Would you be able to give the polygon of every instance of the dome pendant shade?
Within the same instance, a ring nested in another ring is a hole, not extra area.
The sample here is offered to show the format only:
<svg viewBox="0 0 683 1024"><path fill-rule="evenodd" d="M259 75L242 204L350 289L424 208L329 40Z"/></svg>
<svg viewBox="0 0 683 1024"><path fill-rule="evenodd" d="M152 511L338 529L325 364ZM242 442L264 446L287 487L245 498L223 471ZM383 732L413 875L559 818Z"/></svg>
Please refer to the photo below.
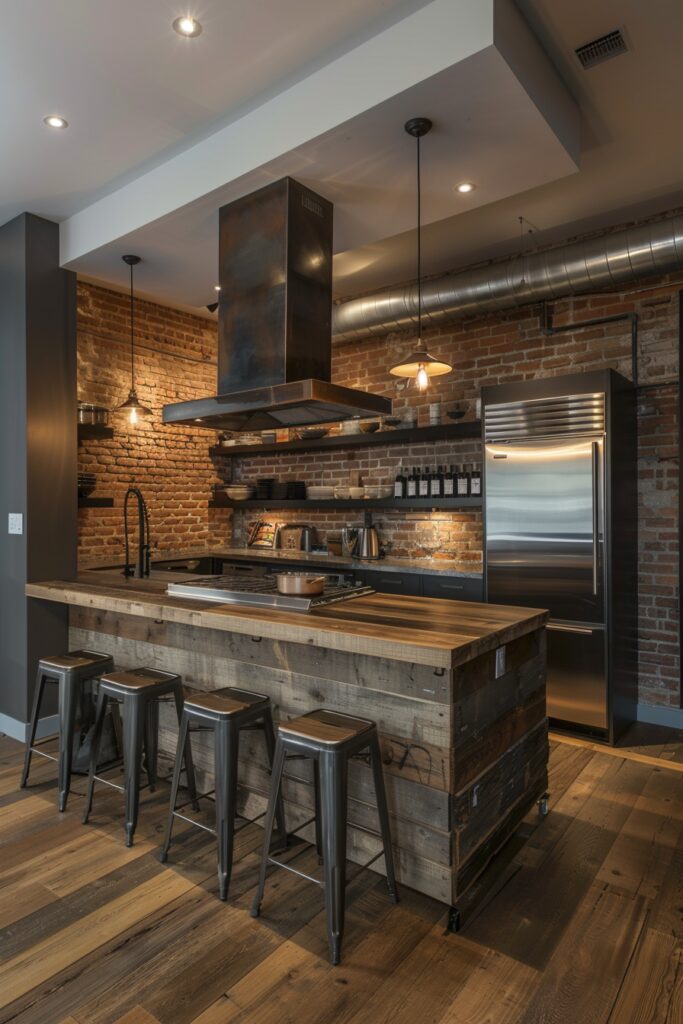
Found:
<svg viewBox="0 0 683 1024"><path fill-rule="evenodd" d="M390 373L395 376L408 378L417 376L418 372L422 368L428 377L443 375L452 371L452 365L432 357L426 350L412 352L402 363L390 367Z"/></svg>
<svg viewBox="0 0 683 1024"><path fill-rule="evenodd" d="M127 400L112 411L116 414L128 414L129 420L132 424L137 423L139 419L153 416L152 410L142 404L139 399L134 388L131 388Z"/></svg>
<svg viewBox="0 0 683 1024"><path fill-rule="evenodd" d="M447 374L453 370L452 364L441 361L430 355L422 346L422 300L421 277L421 178L420 155L420 139L431 130L432 122L427 118L412 118L404 126L405 131L416 140L417 227L416 245L417 251L417 293L418 349L408 356L404 361L391 367L389 372L395 376L406 378L414 378L417 387L422 393L427 389L431 377Z"/></svg>

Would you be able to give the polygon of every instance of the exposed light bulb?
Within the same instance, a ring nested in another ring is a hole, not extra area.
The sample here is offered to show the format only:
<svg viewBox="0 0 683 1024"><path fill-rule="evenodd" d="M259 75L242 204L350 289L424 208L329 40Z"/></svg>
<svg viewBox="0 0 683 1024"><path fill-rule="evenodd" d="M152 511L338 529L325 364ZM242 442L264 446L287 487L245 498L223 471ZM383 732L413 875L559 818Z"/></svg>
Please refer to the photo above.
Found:
<svg viewBox="0 0 683 1024"><path fill-rule="evenodd" d="M202 24L190 15L186 15L175 19L172 25L175 32L180 35L189 38L197 37L202 31Z"/></svg>
<svg viewBox="0 0 683 1024"><path fill-rule="evenodd" d="M135 425L138 421L138 416L136 407L132 407L130 411L130 415L129 419L131 424Z"/></svg>
<svg viewBox="0 0 683 1024"><path fill-rule="evenodd" d="M415 378L417 387L420 392L426 391L429 384L429 376L423 364L420 364Z"/></svg>

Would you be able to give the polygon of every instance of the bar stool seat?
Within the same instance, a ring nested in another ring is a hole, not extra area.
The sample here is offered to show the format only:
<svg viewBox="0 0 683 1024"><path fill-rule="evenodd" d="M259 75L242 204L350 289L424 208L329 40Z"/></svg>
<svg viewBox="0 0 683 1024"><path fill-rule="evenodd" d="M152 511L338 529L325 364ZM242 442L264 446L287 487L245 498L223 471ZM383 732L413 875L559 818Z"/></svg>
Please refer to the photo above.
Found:
<svg viewBox="0 0 683 1024"><path fill-rule="evenodd" d="M387 886L392 903L398 902L389 820L377 727L373 721L323 709L319 709L280 724L274 755L271 789L266 816L259 880L252 908L252 916L259 917L268 864L285 868L321 886L325 894L328 939L332 964L340 963L345 913L347 802L348 759L369 749L379 820L382 849L362 867L367 867L383 855L385 859ZM323 881L313 878L272 856L270 852L275 809L279 800L284 764L287 757L310 757L314 762L315 817L305 822L294 831L299 831L314 821L316 826L316 846L323 863Z"/></svg>
<svg viewBox="0 0 683 1024"><path fill-rule="evenodd" d="M319 709L278 725L282 736L296 737L312 740L318 744L325 746L339 746L356 740L365 733L377 729L373 721L330 711L325 709Z"/></svg>
<svg viewBox="0 0 683 1024"><path fill-rule="evenodd" d="M114 669L114 661L110 655L86 650L78 650L39 659L34 698L21 782L21 788L27 787L32 757L34 753L58 763L58 806L61 813L66 809L72 772L74 732L78 702L85 684ZM47 753L35 744L35 740L45 688L49 683L58 685L59 752L57 757Z"/></svg>
<svg viewBox="0 0 683 1024"><path fill-rule="evenodd" d="M264 695L236 688L226 688L219 691L193 694L185 699L180 727L165 840L160 855L161 862L167 861L171 841L174 819L179 818L216 836L218 869L219 895L221 900L227 899L232 867L236 818L242 818L244 827L263 816L252 819L243 818L237 811L239 735L242 729L258 729L263 732L268 760L272 770L275 742L270 699ZM212 829L180 813L185 805L177 806L177 796L182 764L182 750L189 749L191 731L209 731L214 733L214 768L215 790L200 794L199 798L208 797L215 791L216 828ZM284 816L280 799L274 812L279 828L284 837Z"/></svg>
<svg viewBox="0 0 683 1024"><path fill-rule="evenodd" d="M174 698L179 724L182 716L183 702L182 681L180 675L145 667L106 673L100 680L95 729L83 823L87 823L92 805L95 781L100 781L125 794L125 816L126 846L132 846L138 819L142 753L144 744L146 759L145 765L149 788L153 790L156 782L158 741L158 718L159 700ZM124 786L120 786L95 775L102 735L102 727L109 700L120 701L123 706ZM196 803L196 792L191 754L188 744L180 753L184 758L188 784L192 798Z"/></svg>

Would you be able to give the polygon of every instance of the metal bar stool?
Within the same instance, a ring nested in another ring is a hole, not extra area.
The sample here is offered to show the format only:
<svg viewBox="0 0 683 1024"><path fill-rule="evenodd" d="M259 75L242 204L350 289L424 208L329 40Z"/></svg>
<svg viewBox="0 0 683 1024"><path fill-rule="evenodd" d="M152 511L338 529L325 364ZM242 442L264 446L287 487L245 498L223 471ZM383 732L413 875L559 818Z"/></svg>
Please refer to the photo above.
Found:
<svg viewBox="0 0 683 1024"><path fill-rule="evenodd" d="M348 759L369 748L383 849L361 867L361 871L384 854L388 890L392 902L398 902L388 812L377 729L374 722L323 709L319 709L280 725L275 750L271 791L266 815L264 840L258 885L252 908L252 916L258 917L264 892L267 864L273 864L285 868L321 886L325 893L327 928L332 964L339 964L345 917L347 798ZM324 880L320 881L271 856L270 851L274 814L280 791L284 762L288 756L314 758L314 773L316 816L300 825L295 831L299 831L315 820L317 853L322 854Z"/></svg>
<svg viewBox="0 0 683 1024"><path fill-rule="evenodd" d="M158 701L170 695L175 701L177 716L180 724L183 707L183 693L181 676L149 668L137 668L109 673L103 676L100 682L94 735L83 824L87 823L91 809L95 780L125 793L125 814L126 846L132 846L138 817L142 750L144 744L146 756L146 771L149 786L153 791L156 780L156 767L158 736ZM124 786L119 786L96 775L96 769L102 737L102 728L109 699L123 703ZM192 797L196 802L196 792L192 759L189 743L183 748L188 785Z"/></svg>
<svg viewBox="0 0 683 1024"><path fill-rule="evenodd" d="M200 693L185 700L180 727L165 840L160 855L160 861L166 862L170 845L174 818L179 818L217 836L219 896L221 900L227 899L232 867L236 817L242 818L237 812L238 758L240 730L257 729L263 731L269 763L272 771L275 742L270 699L266 696L236 688L226 688L212 693ZM204 798L215 792L216 829L212 829L180 813L186 804L176 809L178 789L182 765L182 752L190 746L190 731L209 731L214 732L215 770L215 789L199 795ZM280 833L286 835L281 797L276 798L275 815ZM242 828L264 816L265 812L253 819L243 818ZM195 724L198 728L190 730L190 724Z"/></svg>
<svg viewBox="0 0 683 1024"><path fill-rule="evenodd" d="M77 705L80 693L85 683L97 678L114 668L112 656L82 649L61 655L44 658L39 661L32 711L21 782L21 789L27 786L33 752L58 764L58 804L60 813L66 809L72 771L74 732ZM57 757L47 753L36 746L35 739L45 687L49 684L58 684L59 752Z"/></svg>

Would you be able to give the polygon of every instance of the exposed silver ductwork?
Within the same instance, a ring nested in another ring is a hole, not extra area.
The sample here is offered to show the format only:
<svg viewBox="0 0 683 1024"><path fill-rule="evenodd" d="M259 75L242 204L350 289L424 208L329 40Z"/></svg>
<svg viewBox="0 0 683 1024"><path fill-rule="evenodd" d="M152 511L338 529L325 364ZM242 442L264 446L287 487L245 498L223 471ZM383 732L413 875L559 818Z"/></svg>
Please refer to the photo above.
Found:
<svg viewBox="0 0 683 1024"><path fill-rule="evenodd" d="M423 324L437 324L464 315L474 315L572 295L627 286L647 275L660 274L683 269L683 214L654 223L650 223L490 265L437 278L422 284ZM341 303L333 310L333 337L336 342L408 328L417 321L417 286L409 285Z"/></svg>

